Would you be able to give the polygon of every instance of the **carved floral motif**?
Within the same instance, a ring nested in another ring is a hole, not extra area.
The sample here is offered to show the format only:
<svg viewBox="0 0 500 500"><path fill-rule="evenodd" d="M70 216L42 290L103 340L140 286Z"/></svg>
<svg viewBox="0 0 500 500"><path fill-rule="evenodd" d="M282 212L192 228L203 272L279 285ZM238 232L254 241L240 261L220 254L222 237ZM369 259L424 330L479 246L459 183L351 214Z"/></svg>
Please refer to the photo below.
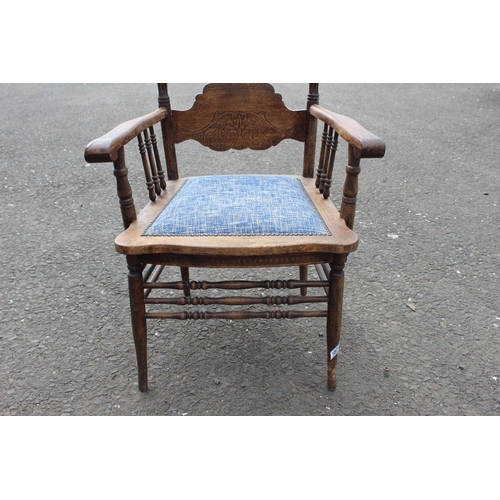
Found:
<svg viewBox="0 0 500 500"><path fill-rule="evenodd" d="M236 112L228 111L226 112L215 112L212 119L209 124L197 131L186 131L180 127L175 131L178 137L187 134L205 146L217 151L224 151L230 149L235 149L239 150L248 148L253 149L267 149L278 144L281 141L293 134L293 129L283 130L272 125L267 119L265 113L261 112Z"/></svg>

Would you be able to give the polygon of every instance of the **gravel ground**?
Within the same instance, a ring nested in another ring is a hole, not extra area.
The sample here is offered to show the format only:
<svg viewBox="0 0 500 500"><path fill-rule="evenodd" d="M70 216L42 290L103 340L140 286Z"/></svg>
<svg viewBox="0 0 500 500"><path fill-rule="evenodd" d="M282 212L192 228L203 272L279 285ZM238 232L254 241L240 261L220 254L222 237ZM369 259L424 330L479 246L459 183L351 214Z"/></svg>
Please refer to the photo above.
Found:
<svg viewBox="0 0 500 500"><path fill-rule="evenodd" d="M324 320L150 322L150 392L138 391L135 358L129 318L125 261L113 248L114 237L122 230L111 165L88 165L82 156L87 143L124 121L156 109L156 86L127 84L4 84L0 86L1 199L0 336L0 411L1 415L300 415L416 415L498 415L500 411L500 299L499 158L500 84L320 84L322 105L353 118L387 142L386 158L362 162L356 228L362 242L347 264L344 318L336 392L326 391ZM246 151L202 156L202 148L191 142L179 147L180 175L257 172L300 173L300 146L289 142L262 154ZM138 208L147 202L138 153L129 152L129 168ZM173 107L188 108L202 84L171 84ZM303 107L308 86L296 84L275 84L291 109ZM341 149L333 199L337 202L346 154ZM226 272L193 273L193 278L228 278ZM284 278L297 277L297 269L279 270ZM267 274L241 271L243 277L265 278ZM172 270L173 279L180 279L177 270Z"/></svg>

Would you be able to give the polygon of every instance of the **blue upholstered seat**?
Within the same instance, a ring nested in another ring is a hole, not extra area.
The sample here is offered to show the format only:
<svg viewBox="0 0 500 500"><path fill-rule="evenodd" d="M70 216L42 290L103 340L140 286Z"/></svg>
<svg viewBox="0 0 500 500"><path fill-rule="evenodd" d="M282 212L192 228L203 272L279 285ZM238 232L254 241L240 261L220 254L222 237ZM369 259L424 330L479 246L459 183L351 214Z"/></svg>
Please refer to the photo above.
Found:
<svg viewBox="0 0 500 500"><path fill-rule="evenodd" d="M302 235L321 236L331 234L298 178L291 177L259 175L228 175L226 176L205 176L187 180L182 187L143 234L143 236L271 236Z"/></svg>

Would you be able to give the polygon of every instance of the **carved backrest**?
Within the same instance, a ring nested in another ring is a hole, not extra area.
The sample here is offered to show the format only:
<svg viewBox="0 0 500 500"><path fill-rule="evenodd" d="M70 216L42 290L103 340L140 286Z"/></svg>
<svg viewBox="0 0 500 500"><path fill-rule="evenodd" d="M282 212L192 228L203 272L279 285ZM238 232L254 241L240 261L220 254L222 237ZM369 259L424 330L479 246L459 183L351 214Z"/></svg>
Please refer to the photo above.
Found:
<svg viewBox="0 0 500 500"><path fill-rule="evenodd" d="M192 139L213 150L224 151L231 149L241 149L264 150L276 145L284 139L293 139L304 143L306 137L307 111L291 111L285 105L280 94L275 93L273 86L269 84L238 83L236 84L209 84L204 87L202 94L198 95L192 108L186 111L172 111L172 120L175 144Z"/></svg>

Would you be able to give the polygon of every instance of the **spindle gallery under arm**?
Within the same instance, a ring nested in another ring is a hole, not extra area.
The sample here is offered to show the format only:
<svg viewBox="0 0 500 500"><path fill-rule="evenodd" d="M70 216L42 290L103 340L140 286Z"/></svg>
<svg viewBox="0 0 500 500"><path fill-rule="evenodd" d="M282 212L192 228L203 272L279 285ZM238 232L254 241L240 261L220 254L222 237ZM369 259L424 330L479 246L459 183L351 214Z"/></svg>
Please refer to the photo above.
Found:
<svg viewBox="0 0 500 500"><path fill-rule="evenodd" d="M158 109L146 115L126 122L89 144L84 153L89 163L113 162L120 208L125 229L115 240L115 249L126 256L133 335L136 349L140 391L148 390L147 353L147 319L289 319L309 317L326 317L326 357L328 390L335 389L343 304L344 268L347 256L358 247L358 237L353 231L361 158L383 158L385 151L384 142L350 118L329 111L319 105L318 84L310 84L305 110L289 110L270 84L207 84L190 109L185 111L172 110L167 84L159 84ZM281 144L285 138L304 143L301 175L210 175L200 170L200 177L179 178L175 144L192 139L212 150L223 152L232 149L264 150ZM298 280L231 280L216 282L189 280L189 268L276 268L295 265L298 269ZM150 201L144 209L137 213L128 176L125 152L136 140ZM340 210L329 200L338 141L346 140L348 153ZM209 296L211 289L234 290L261 290L258 295L224 296ZM320 152L315 173L315 153L318 120L322 123ZM236 306L237 310L211 311L206 308L213 305ZM312 286L324 290L325 296L306 295ZM263 290L290 290L284 295L262 294ZM319 279L308 279L308 266L314 266ZM262 310L244 310L241 306L264 306ZM303 304L315 304L314 309L295 309ZM176 296L160 294L165 290L178 291ZM175 268L180 268L180 279L176 279ZM159 140L155 129L157 124L161 131Z"/></svg>

